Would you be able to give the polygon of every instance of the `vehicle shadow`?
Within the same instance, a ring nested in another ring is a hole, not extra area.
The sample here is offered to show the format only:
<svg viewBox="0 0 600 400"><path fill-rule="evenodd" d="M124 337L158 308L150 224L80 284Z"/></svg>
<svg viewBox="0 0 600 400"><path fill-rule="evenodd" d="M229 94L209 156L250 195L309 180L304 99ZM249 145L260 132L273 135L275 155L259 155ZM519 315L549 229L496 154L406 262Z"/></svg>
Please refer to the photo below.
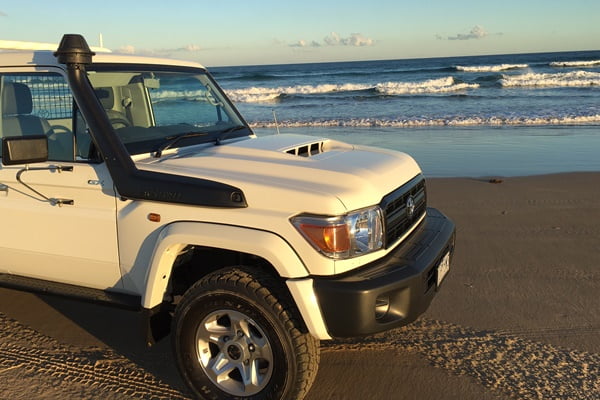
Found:
<svg viewBox="0 0 600 400"><path fill-rule="evenodd" d="M145 345L141 313L133 312L116 308L88 303L84 303L52 296L38 295L41 300L105 346L94 346L93 339L82 339L83 343L69 343L69 338L54 337L61 343L67 345L75 345L85 350L86 340L94 347L106 347L108 352L113 352L129 360L160 381L181 393L181 397L190 397L191 395L178 374L176 363L171 352L171 341L169 336L149 348ZM79 342L80 338L76 338L73 342ZM56 333L52 336L61 336Z"/></svg>

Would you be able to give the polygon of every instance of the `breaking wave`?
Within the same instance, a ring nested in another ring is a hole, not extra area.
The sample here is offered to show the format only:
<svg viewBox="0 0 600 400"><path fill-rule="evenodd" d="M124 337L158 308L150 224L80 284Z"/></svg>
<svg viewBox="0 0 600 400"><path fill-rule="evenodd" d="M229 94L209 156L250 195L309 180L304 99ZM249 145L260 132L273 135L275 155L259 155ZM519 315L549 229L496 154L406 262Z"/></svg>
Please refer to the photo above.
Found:
<svg viewBox="0 0 600 400"><path fill-rule="evenodd" d="M478 89L501 88L529 88L533 89L545 87L563 88L564 87L580 88L600 86L600 72L594 72L582 70L575 70L567 72L529 73L514 74L489 72L470 81L466 82L451 76L417 81L389 81L372 84L360 83L348 83L305 85L266 87L256 86L224 90L230 99L238 103L277 103L291 99L295 96L303 96L317 100L319 95L324 96L338 95L342 98L352 96L362 96L375 99L385 96L438 95L469 92L469 96L477 93ZM206 101L207 92L202 90L187 90L183 89L175 90L164 89L153 93L153 100L157 102L184 101ZM502 64L502 66L526 66L526 64ZM480 66L472 68L485 68Z"/></svg>
<svg viewBox="0 0 600 400"><path fill-rule="evenodd" d="M565 73L532 73L510 76L504 75L500 82L503 87L577 87L596 86L600 85L600 73L584 71L573 71Z"/></svg>
<svg viewBox="0 0 600 400"><path fill-rule="evenodd" d="M417 82L384 82L373 85L363 84L336 84L304 85L271 88L265 87L254 87L239 89L226 90L227 95L235 102L248 103L275 102L283 96L324 94L365 91L374 91L379 94L388 96L401 95L432 94L440 94L478 88L479 84L471 84L458 82L452 77L446 77L444 78L434 79Z"/></svg>
<svg viewBox="0 0 600 400"><path fill-rule="evenodd" d="M227 95L235 102L249 103L272 102L284 95L300 95L319 94L368 90L372 88L371 86L359 84L322 84L317 86L309 85L303 85L284 87L277 87L273 88L265 87L254 87L239 89L226 90Z"/></svg>
<svg viewBox="0 0 600 400"><path fill-rule="evenodd" d="M500 64L498 65L492 65L470 66L456 66L456 71L469 72L497 72L516 69L524 69L530 66L527 64Z"/></svg>
<svg viewBox="0 0 600 400"><path fill-rule="evenodd" d="M197 100L201 98L205 98L208 93L206 90L160 90L160 91L152 93L152 97L153 101L180 100Z"/></svg>
<svg viewBox="0 0 600 400"><path fill-rule="evenodd" d="M361 128L402 128L448 126L534 126L557 125L578 125L595 124L600 123L600 114L584 116L564 116L560 117L550 116L543 116L530 118L524 117L462 117L431 119L389 119L361 118L345 120L338 120L334 119L328 120L302 121L281 121L277 124L273 121L258 121L250 123L250 126L254 128L274 128L278 126L281 128L338 127Z"/></svg>
<svg viewBox="0 0 600 400"><path fill-rule="evenodd" d="M469 89L475 89L479 87L479 84L472 84L456 82L453 77L444 77L446 78L434 79L421 82L389 82L377 84L375 88L377 92L386 95L425 94L447 93Z"/></svg>
<svg viewBox="0 0 600 400"><path fill-rule="evenodd" d="M548 64L552 67L600 67L600 60L593 60L589 61L581 61L559 62L552 62Z"/></svg>

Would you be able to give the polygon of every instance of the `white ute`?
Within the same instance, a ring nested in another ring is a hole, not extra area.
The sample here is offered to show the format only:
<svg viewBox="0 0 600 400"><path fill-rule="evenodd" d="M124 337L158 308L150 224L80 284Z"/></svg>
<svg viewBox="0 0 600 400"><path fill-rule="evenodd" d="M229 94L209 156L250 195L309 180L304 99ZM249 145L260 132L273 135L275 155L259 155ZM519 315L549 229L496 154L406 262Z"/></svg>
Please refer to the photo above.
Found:
<svg viewBox="0 0 600 400"><path fill-rule="evenodd" d="M179 371L195 397L210 399L301 399L306 395L317 373L320 340L366 335L407 325L426 310L448 271L454 248L455 225L437 210L427 207L426 185L418 165L407 154L307 136L282 134L257 138L205 68L195 63L92 52L80 35L65 35L56 51L0 51L0 136L2 140L0 175L0 210L4 229L0 230L0 286L63 296L131 309L143 313L147 345L170 334Z"/></svg>

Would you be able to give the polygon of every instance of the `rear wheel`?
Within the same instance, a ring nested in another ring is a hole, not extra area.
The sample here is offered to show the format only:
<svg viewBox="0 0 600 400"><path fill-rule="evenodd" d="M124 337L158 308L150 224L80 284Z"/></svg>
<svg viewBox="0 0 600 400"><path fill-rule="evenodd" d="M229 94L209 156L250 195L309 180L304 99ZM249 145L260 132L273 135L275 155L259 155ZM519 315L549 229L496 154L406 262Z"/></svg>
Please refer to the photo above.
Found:
<svg viewBox="0 0 600 400"><path fill-rule="evenodd" d="M263 272L243 267L236 267L217 271L196 282L184 295L176 310L173 331L173 346L179 369L188 386L201 398L214 399L248 398L257 399L300 399L305 396L316 375L319 356L319 341L307 333L287 292L281 289L279 282Z"/></svg>

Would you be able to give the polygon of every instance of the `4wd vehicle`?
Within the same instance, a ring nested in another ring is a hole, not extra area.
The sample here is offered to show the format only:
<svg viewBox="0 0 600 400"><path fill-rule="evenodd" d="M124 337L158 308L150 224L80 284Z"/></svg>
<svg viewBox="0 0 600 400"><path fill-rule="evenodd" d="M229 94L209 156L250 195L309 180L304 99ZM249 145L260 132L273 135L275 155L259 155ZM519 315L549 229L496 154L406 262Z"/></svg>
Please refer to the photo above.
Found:
<svg viewBox="0 0 600 400"><path fill-rule="evenodd" d="M448 271L454 247L454 224L438 211L427 207L426 184L417 163L406 154L307 136L285 134L257 137L204 68L196 63L91 52L80 35L65 35L56 51L0 52L0 103L2 148L0 174L0 211L4 228L0 232L0 286L47 293L128 308L143 313L146 322L145 339L149 345L171 333L174 354L182 377L197 398L298 399L304 397L316 375L319 356L319 340L366 335L409 324L426 310Z"/></svg>

